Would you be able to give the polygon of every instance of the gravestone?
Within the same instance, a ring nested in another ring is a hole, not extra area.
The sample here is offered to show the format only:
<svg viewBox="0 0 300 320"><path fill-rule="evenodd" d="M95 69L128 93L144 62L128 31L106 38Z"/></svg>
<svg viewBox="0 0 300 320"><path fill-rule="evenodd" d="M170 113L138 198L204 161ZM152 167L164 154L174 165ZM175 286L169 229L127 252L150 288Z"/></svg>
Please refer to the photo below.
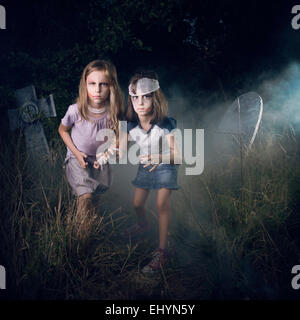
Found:
<svg viewBox="0 0 300 320"><path fill-rule="evenodd" d="M241 152L241 151L246 154L250 151L255 139L262 120L263 108L263 102L261 97L256 92L249 92L240 96L228 107L221 120L216 133L220 148L227 154Z"/></svg>
<svg viewBox="0 0 300 320"><path fill-rule="evenodd" d="M17 104L17 109L12 109L8 110L10 130L15 130L19 128L24 129L25 140L29 163L35 166L40 164L44 161L51 162L51 157L47 141L45 136L43 127L39 120L41 113L43 113L45 117L56 117L56 113L53 95L51 95L46 98L37 99L35 88L33 85L15 91L15 96Z"/></svg>

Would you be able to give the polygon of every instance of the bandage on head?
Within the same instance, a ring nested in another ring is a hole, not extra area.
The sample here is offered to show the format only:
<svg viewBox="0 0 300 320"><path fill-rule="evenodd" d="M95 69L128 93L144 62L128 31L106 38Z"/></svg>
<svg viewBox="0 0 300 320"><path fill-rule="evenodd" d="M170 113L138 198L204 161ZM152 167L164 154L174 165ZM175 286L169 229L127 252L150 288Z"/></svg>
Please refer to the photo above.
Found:
<svg viewBox="0 0 300 320"><path fill-rule="evenodd" d="M131 84L129 86L129 95L132 96L136 96L145 95L153 92L159 89L159 83L157 80L148 78L140 78L135 85Z"/></svg>

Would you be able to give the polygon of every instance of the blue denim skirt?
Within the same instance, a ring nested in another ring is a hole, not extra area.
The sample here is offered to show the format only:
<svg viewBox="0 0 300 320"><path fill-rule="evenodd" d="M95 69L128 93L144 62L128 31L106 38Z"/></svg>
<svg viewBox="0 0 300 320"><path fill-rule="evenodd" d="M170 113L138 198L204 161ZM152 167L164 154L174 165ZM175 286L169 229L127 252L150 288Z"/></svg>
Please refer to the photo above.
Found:
<svg viewBox="0 0 300 320"><path fill-rule="evenodd" d="M177 166L169 164L163 164L159 165L151 172L148 171L153 167L151 166L143 168L144 164L139 164L137 174L135 178L131 183L136 187L144 189L158 189L165 188L169 189L176 190L180 188L177 183Z"/></svg>

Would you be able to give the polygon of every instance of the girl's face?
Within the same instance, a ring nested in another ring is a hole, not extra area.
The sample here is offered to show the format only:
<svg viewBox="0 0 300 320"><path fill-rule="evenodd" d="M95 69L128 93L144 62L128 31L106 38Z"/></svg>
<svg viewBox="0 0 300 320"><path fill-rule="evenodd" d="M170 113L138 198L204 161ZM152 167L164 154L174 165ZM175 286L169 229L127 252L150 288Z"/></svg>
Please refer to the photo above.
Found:
<svg viewBox="0 0 300 320"><path fill-rule="evenodd" d="M99 108L104 106L109 96L110 90L110 85L108 76L106 75L104 71L100 71L98 70L91 72L87 77L86 81L89 104L93 107Z"/></svg>
<svg viewBox="0 0 300 320"><path fill-rule="evenodd" d="M131 96L131 100L133 105L134 110L140 118L141 115L142 116L146 116L150 114L152 110L153 99L153 95L151 92L150 94L137 96Z"/></svg>

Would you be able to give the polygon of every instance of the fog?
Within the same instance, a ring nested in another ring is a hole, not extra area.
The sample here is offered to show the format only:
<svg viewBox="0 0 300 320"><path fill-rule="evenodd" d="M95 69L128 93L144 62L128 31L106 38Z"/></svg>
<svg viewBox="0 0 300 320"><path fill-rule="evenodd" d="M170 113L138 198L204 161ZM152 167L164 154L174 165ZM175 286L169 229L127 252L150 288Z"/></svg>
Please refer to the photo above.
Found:
<svg viewBox="0 0 300 320"><path fill-rule="evenodd" d="M205 152L204 173L207 167L219 165L221 160L226 165L227 158L220 152L220 145L224 146L224 136L216 133L219 124L226 110L238 96L225 101L223 97L217 99L214 93L205 93L199 88L199 94L196 98L188 94L174 82L170 81L169 87L160 86L168 99L169 107L169 116L176 118L178 129L193 129L193 152L195 152L195 129L204 129L205 143L204 141ZM252 83L251 88L246 85L239 95L251 91L255 92L260 95L263 101L263 114L260 128L265 127L275 131L280 127L279 131L286 126L291 126L297 131L300 127L299 99L300 95L300 68L298 63L290 63L280 74L262 74L257 80L257 89L253 88L253 79L246 79L245 83ZM207 194L199 195L199 188L190 189L195 185L195 181L199 180L202 176L189 176L184 173L187 165L184 161L178 170L178 183L181 189L173 192L172 197L172 225L176 225L185 215L191 216L191 205L198 220L204 222L210 214L211 207L207 207L207 198L204 202L200 201L201 197L208 198ZM125 165L113 165L114 179L113 185L107 196L111 199L115 199L113 203L114 208L121 208L121 212L134 220L135 216L132 204L134 186L130 183L135 177L138 167L129 163ZM157 213L155 202L156 191L152 190L146 205L149 216ZM238 143L235 149L238 155L239 149Z"/></svg>

